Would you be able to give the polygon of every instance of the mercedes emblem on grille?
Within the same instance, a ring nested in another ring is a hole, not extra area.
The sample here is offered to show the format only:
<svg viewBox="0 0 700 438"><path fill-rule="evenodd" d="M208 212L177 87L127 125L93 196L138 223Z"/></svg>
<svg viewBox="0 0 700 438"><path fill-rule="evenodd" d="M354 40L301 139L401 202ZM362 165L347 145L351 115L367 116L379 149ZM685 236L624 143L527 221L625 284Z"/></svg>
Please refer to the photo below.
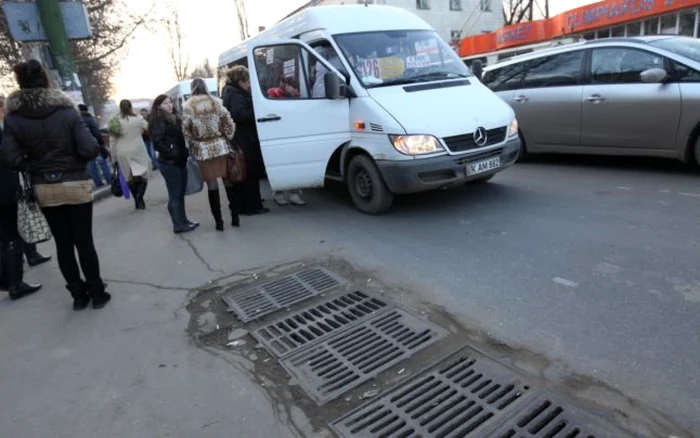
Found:
<svg viewBox="0 0 700 438"><path fill-rule="evenodd" d="M487 133L486 129L482 127L478 127L474 133L473 135L474 141L474 143L478 146L484 146L487 142L488 138L487 137Z"/></svg>

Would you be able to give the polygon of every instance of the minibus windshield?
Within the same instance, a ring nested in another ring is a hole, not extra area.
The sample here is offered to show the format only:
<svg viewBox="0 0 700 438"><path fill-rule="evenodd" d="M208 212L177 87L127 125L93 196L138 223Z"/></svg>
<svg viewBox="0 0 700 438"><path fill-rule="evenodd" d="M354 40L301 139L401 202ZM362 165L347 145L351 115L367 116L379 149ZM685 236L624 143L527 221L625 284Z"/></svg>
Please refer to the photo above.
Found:
<svg viewBox="0 0 700 438"><path fill-rule="evenodd" d="M365 88L370 88L394 85L473 76L454 51L433 30L409 30L407 31L392 31L370 32L336 35L335 40L351 66L354 73Z"/></svg>

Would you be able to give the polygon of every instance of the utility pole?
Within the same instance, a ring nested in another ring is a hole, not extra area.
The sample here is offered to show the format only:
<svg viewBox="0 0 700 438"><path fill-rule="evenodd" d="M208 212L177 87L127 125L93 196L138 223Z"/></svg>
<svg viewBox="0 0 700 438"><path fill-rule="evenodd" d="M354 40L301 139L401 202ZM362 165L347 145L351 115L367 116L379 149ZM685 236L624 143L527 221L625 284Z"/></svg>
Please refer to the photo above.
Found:
<svg viewBox="0 0 700 438"><path fill-rule="evenodd" d="M80 85L77 79L74 60L70 50L70 45L64 24L61 10L57 0L37 0L36 3L39 10L40 18L46 34L52 53L54 57L57 69L62 80L64 89L72 91L80 91Z"/></svg>

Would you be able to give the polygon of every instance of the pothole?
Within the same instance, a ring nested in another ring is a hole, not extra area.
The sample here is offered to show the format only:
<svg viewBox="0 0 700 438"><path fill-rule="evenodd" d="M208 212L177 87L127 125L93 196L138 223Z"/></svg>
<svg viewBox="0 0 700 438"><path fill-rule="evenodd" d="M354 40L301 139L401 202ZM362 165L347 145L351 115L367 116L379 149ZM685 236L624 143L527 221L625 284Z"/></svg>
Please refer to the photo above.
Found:
<svg viewBox="0 0 700 438"><path fill-rule="evenodd" d="M659 413L585 377L565 373L564 367L526 349L505 345L463 320L430 303L414 292L391 288L340 260L307 260L267 269L252 270L222 279L201 290L194 291L187 308L191 316L188 331L198 346L232 364L264 389L275 411L276 420L288 424L298 436L391 437L450 437L599 438L633 436L691 436Z"/></svg>

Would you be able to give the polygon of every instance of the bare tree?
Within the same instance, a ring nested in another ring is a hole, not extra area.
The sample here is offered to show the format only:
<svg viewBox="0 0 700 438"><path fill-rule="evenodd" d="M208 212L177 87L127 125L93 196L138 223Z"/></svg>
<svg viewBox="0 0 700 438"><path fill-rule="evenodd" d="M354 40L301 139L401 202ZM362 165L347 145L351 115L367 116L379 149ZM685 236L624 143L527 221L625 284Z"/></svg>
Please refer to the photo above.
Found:
<svg viewBox="0 0 700 438"><path fill-rule="evenodd" d="M509 0L504 2L503 13L504 21L506 25L516 24L526 21L532 21L535 17L535 7L539 12L538 18L549 18L549 0ZM542 9L541 1L545 5Z"/></svg>
<svg viewBox="0 0 700 438"><path fill-rule="evenodd" d="M247 14L245 8L245 0L234 0L235 2L239 24L240 37L242 41L248 39L250 36L248 28L248 21Z"/></svg>
<svg viewBox="0 0 700 438"><path fill-rule="evenodd" d="M178 82L187 79L190 68L190 59L189 54L185 46L185 36L181 24L179 13L179 7L174 1L170 0L167 5L167 13L161 20L162 27L166 30L165 39L165 44L175 77Z"/></svg>
<svg viewBox="0 0 700 438"><path fill-rule="evenodd" d="M189 76L189 77L193 79L198 77L203 78L211 78L216 76L215 70L210 63L209 59L205 59L193 69Z"/></svg>

